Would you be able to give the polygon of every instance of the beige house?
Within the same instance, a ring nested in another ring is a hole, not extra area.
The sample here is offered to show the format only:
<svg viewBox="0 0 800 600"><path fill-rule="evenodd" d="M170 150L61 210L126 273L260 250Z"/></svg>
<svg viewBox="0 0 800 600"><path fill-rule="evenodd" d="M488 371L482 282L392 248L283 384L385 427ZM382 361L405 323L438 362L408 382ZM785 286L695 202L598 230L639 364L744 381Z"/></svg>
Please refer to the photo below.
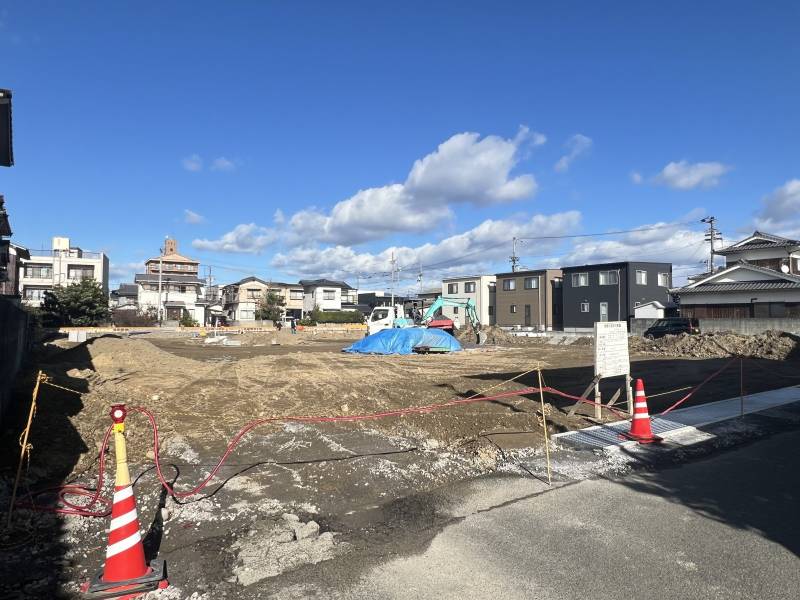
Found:
<svg viewBox="0 0 800 600"><path fill-rule="evenodd" d="M225 311L230 319L239 322L256 320L256 312L263 298L270 292L274 292L284 300L283 312L285 316L298 318L302 316L304 295L304 289L302 285L267 281L254 276L250 276L232 284L227 285L222 288L222 303Z"/></svg>
<svg viewBox="0 0 800 600"><path fill-rule="evenodd" d="M561 291L562 271L558 269L541 269L501 273L496 275L497 290L496 295L496 324L501 327L524 327L539 331L549 331L561 329L562 325L561 312L562 308Z"/></svg>
<svg viewBox="0 0 800 600"><path fill-rule="evenodd" d="M495 275L474 275L472 276L454 277L443 279L441 295L443 299L462 300L470 299L474 301L479 319L482 325L495 325ZM443 306L442 315L456 322L462 327L469 324L463 310L459 307L453 306Z"/></svg>
<svg viewBox="0 0 800 600"><path fill-rule="evenodd" d="M206 320L205 282L198 277L199 262L178 253L177 240L167 238L161 255L148 259L145 263L145 273L136 274L134 280L137 290L137 301L139 309L144 310L155 309L163 320L170 321L177 321L187 314L200 324L204 324Z"/></svg>

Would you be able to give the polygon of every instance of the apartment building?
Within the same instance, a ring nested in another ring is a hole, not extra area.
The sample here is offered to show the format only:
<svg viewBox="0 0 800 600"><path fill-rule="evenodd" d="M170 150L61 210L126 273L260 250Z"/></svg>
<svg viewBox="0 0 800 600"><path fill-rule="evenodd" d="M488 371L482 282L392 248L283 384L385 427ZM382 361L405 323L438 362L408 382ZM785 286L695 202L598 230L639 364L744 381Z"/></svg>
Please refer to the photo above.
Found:
<svg viewBox="0 0 800 600"><path fill-rule="evenodd" d="M304 294L303 285L268 281L252 276L222 287L221 303L229 319L236 321L252 321L256 319L256 311L263 299L269 292L273 292L282 298L284 302L283 310L284 316L300 318L303 312Z"/></svg>
<svg viewBox="0 0 800 600"><path fill-rule="evenodd" d="M562 326L562 271L558 269L540 269L500 273L496 274L496 311L495 320L497 325L501 327L530 328L537 331L545 331L560 330Z"/></svg>
<svg viewBox="0 0 800 600"><path fill-rule="evenodd" d="M482 325L495 325L496 275L474 275L472 276L454 277L443 279L441 295L443 299L463 300L472 299L476 306L476 311ZM456 322L461 326L468 324L462 308L455 306L445 306L442 310L442 315Z"/></svg>
<svg viewBox="0 0 800 600"><path fill-rule="evenodd" d="M634 308L654 300L665 302L670 300L669 290L672 279L672 267L671 263L649 262L632 262L632 261L567 267L562 267L563 279L562 285L563 327L564 331L589 332L593 330L595 322L626 320L634 317Z"/></svg>
<svg viewBox="0 0 800 600"><path fill-rule="evenodd" d="M68 237L53 237L50 250L28 250L29 258L19 258L20 273L19 278L19 290L24 304L31 306L41 306L45 292L57 286L65 286L88 278L95 279L101 286L105 295L109 294L109 259L104 253L86 251L72 245Z"/></svg>

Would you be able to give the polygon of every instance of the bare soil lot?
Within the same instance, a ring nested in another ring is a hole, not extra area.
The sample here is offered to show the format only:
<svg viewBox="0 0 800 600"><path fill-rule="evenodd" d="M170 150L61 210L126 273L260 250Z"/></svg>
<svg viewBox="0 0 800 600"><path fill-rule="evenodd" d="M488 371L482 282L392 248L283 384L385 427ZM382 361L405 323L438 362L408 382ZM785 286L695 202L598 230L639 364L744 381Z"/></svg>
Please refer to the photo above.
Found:
<svg viewBox="0 0 800 600"><path fill-rule="evenodd" d="M166 497L153 473L150 430L145 419L132 415L127 428L128 451L149 552L168 558L177 586L199 598L238 597L243 587L314 562L369 547L411 521L421 528L431 521L430 508L414 501L421 493L491 472L525 474L514 459L543 452L538 394L462 406L423 414L354 423L283 423L264 425L247 435L220 473L221 477L197 496L179 502ZM572 394L581 394L593 377L591 344L550 345L532 339L445 355L359 356L340 352L351 340L285 332L238 337L241 346L206 345L201 339L144 336L131 339L109 336L46 354L39 365L58 383L81 394L44 386L32 434L33 453L27 481L31 489L72 480L91 483L97 467L97 448L108 423L109 405L121 402L150 409L158 420L163 464L178 490L189 489L210 471L231 437L249 420L268 417L355 415L437 403L482 393L491 394L537 385L538 364L548 385ZM645 381L651 412L656 414L686 393L677 390L699 383L729 362L728 367L685 405L738 396L742 375L746 393L800 383L797 353L789 349L783 360L731 359L718 352L707 358L672 357L650 344L633 356L632 373ZM3 567L11 573L24 563L30 574L11 579L11 592L33 597L73 597L77 582L92 574L102 561L105 520L22 512L36 536ZM20 383L20 411L2 439L0 501L5 503L17 453L16 440L30 391L31 375ZM283 513L318 522L326 536L318 543L297 539L266 554L245 540L278 540L288 536ZM591 407L584 407L573 418L566 415L573 402L548 395L546 408L551 433L593 424ZM602 387L606 400L620 382L604 381Z"/></svg>

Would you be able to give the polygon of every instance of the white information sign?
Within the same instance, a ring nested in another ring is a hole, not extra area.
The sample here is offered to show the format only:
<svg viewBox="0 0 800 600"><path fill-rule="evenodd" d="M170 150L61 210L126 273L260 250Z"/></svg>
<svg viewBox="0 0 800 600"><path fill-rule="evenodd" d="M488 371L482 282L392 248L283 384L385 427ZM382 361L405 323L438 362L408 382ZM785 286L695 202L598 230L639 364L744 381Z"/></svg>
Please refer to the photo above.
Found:
<svg viewBox="0 0 800 600"><path fill-rule="evenodd" d="M595 322L595 338L594 353L595 375L599 375L603 378L626 375L630 375L630 367L627 324L625 321Z"/></svg>

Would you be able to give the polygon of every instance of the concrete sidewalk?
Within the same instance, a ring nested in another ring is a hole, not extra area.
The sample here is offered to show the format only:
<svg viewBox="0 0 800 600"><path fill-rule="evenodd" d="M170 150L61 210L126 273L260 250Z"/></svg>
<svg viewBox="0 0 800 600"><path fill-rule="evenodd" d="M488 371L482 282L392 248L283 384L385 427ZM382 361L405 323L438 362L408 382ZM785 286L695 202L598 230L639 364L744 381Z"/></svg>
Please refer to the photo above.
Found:
<svg viewBox="0 0 800 600"><path fill-rule="evenodd" d="M666 418L654 416L651 422L653 432L667 441L690 439L700 441L711 436L697 430L702 426L767 410L800 401L800 385L791 386L723 400L671 411ZM619 434L629 431L630 421L626 420L602 425L589 427L581 430L561 433L552 436L553 442L579 448L607 448L636 446L637 442L621 438Z"/></svg>

